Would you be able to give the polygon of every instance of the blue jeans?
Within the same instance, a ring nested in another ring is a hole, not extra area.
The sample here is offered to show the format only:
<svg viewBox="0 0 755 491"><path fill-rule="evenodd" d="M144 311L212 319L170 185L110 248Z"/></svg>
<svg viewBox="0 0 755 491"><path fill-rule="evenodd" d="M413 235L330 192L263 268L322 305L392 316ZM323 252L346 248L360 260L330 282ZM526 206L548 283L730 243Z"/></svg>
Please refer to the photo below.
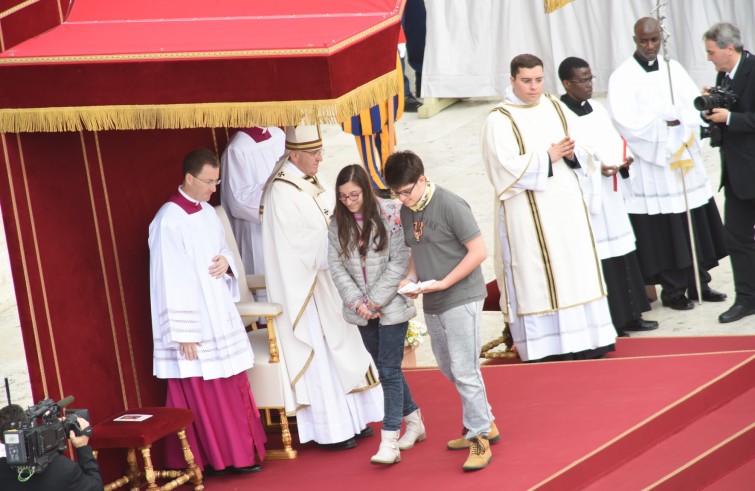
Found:
<svg viewBox="0 0 755 491"><path fill-rule="evenodd" d="M387 431L396 431L401 429L402 417L418 410L402 372L401 366L405 336L408 328L408 322L394 325L379 325L379 319L373 319L368 322L367 326L359 326L360 333L366 348L371 355L377 367L384 394L384 410L383 429Z"/></svg>

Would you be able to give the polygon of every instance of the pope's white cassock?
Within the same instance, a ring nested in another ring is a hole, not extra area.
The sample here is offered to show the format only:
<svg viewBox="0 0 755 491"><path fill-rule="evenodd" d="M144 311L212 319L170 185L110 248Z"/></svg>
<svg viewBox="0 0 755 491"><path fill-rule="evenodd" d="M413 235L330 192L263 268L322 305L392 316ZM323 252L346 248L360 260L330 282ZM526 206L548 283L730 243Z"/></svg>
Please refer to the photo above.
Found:
<svg viewBox="0 0 755 491"><path fill-rule="evenodd" d="M250 274L264 275L264 266L262 236L259 209L263 188L275 165L284 153L285 133L279 127L252 128L236 131L221 158L221 204L228 215L245 269ZM259 290L255 292L256 301L266 301L267 296L265 290Z"/></svg>
<svg viewBox="0 0 755 491"><path fill-rule="evenodd" d="M154 375L159 378L178 378L201 377L205 380L230 377L252 367L254 356L240 317L234 303L240 297L236 278L227 274L220 278L213 278L208 271L214 256L221 255L227 259L231 271L235 270L234 258L225 241L223 227L211 204L193 201L180 190L158 212L149 227L151 305L154 347ZM179 354L179 343L201 343L197 360L190 361Z"/></svg>
<svg viewBox="0 0 755 491"><path fill-rule="evenodd" d="M653 215L685 212L684 187L685 183L690 210L706 204L712 196L706 173L703 167L697 135L702 122L699 112L694 109L693 100L701 92L680 64L674 60L667 62L659 57L654 64L642 66L636 57L632 56L620 65L610 77L607 102L609 111L618 131L625 139L635 159L631 169L631 195L627 197L626 206L629 213ZM692 166L684 176L683 184L680 171L672 169L673 162L688 164ZM673 81L674 101L672 105L669 87L669 64ZM671 127L665 122L679 119L680 125ZM654 70L648 71L646 66L652 66Z"/></svg>
<svg viewBox="0 0 755 491"><path fill-rule="evenodd" d="M574 353L608 347L614 343L616 334L611 322L601 270L586 207L576 174L562 159L549 165L548 148L568 135L568 110L552 97L544 95L536 103L528 105L519 100L509 86L505 100L486 117L482 133L482 150L487 173L496 195L496 220L495 269L501 295L500 307L510 326L515 345L523 361L536 360L553 355ZM576 156L587 175L592 172L594 164L589 152L578 149Z"/></svg>
<svg viewBox="0 0 755 491"><path fill-rule="evenodd" d="M296 416L300 442L337 443L351 438L370 422L381 421L383 417L383 394L377 376L377 371L356 327L345 322L341 313L342 302L329 273L327 259L327 240L328 224L335 202L335 195L325 183L312 183L304 179L304 175L291 161L286 161L270 183L263 199L264 211L262 222L267 288L270 301L282 304L284 309L277 323L281 348L291 382L285 411Z"/></svg>

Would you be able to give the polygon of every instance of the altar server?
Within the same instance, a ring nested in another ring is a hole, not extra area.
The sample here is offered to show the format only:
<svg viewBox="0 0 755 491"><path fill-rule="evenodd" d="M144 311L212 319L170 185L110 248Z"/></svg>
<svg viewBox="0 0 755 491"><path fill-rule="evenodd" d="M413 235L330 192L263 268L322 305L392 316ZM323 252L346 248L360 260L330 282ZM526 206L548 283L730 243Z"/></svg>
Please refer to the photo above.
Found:
<svg viewBox="0 0 755 491"><path fill-rule="evenodd" d="M661 304L676 310L689 310L694 306L690 299L698 299L693 271L689 229L687 224L686 205L690 208L696 238L702 295L704 301L717 302L724 301L727 295L712 290L708 284L711 280L708 270L716 266L719 259L727 255L723 225L710 188L700 153L699 128L702 122L699 112L694 109L693 100L701 93L679 62L658 57L661 44L660 24L654 19L647 17L637 21L634 28L635 53L615 70L609 79L608 94L608 109L618 132L626 141L634 157L631 180L632 192L626 204L637 240L637 251L646 284L661 284ZM673 87L673 100L669 89Z"/></svg>
<svg viewBox="0 0 755 491"><path fill-rule="evenodd" d="M658 322L642 319L642 312L651 310L636 254L635 238L624 203L623 193L628 192L629 166L634 158L628 154L625 144L614 128L607 112L601 104L591 99L593 75L589 64L580 58L570 57L562 61L557 72L567 93L560 97L565 106L578 116L571 128L571 134L578 140L588 142L599 162L600 170L595 169L592 175L580 179L592 220L594 237L607 288L609 308L614 326L620 336L627 336L626 331L645 331L658 329Z"/></svg>
<svg viewBox="0 0 755 491"><path fill-rule="evenodd" d="M249 274L264 275L264 266L261 225L259 211L263 187L277 162L284 152L285 135L282 129L275 127L255 127L238 130L232 137L221 158L221 203L228 215L244 266L245 271ZM256 300L263 302L267 300L266 290L256 290L255 294Z"/></svg>
<svg viewBox="0 0 755 491"><path fill-rule="evenodd" d="M576 172L592 173L594 163L589 152L578 147L570 136L569 111L554 97L542 93L544 81L542 61L533 55L517 55L511 62L511 85L507 88L505 98L486 118L482 132L482 152L488 176L496 195L494 265L501 295L500 306L510 327L518 353L523 361L594 358L614 349L616 333L611 321L600 265L588 216Z"/></svg>

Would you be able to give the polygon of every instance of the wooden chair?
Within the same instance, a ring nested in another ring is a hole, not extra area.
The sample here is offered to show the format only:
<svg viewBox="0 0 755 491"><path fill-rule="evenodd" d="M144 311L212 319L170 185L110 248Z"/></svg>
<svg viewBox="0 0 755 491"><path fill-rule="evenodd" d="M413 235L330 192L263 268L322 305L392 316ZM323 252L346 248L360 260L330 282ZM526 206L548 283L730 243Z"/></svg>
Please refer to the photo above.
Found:
<svg viewBox="0 0 755 491"><path fill-rule="evenodd" d="M236 265L235 273L238 279L240 292L240 301L235 303L248 331L248 335L255 357L254 366L247 372L254 397L258 407L265 412L267 425L272 425L271 410L278 410L282 435L283 449L267 449L267 459L295 459L298 453L292 447L292 440L287 417L284 406L284 386L289 383L284 363L281 362L274 321L282 312L281 304L266 302L256 302L251 291L264 288L264 276L246 274L229 219L222 206L216 206L215 210L224 227L226 241L233 255ZM263 316L267 323L267 329L256 329L254 321Z"/></svg>
<svg viewBox="0 0 755 491"><path fill-rule="evenodd" d="M148 407L131 409L113 416L105 421L94 425L89 444L95 449L127 448L127 474L103 487L105 491L110 491L129 485L129 489L138 491L146 483L146 490L173 490L190 481L196 491L202 491L204 487L202 473L196 464L185 434L185 428L194 420L191 410L181 408ZM179 470L160 470L154 469L151 456L151 448L153 443L172 433L176 433L181 444L187 469ZM129 418L129 415L149 415L147 419L142 420ZM137 449L143 460L143 470L140 470L137 460ZM167 484L158 485L156 480L171 479Z"/></svg>

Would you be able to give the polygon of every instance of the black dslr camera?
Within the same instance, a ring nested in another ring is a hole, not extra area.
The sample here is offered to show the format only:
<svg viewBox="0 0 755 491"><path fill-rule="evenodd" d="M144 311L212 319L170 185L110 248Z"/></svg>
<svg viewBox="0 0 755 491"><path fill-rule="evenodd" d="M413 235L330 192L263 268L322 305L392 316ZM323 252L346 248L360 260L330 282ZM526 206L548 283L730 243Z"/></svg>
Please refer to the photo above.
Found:
<svg viewBox="0 0 755 491"><path fill-rule="evenodd" d="M738 99L738 95L734 93L728 88L723 88L713 87L708 90L708 94L696 97L693 102L695 108L699 111L708 111L714 108L722 108L731 109Z"/></svg>
<svg viewBox="0 0 755 491"><path fill-rule="evenodd" d="M3 437L6 449L7 464L21 473L26 472L30 474L43 472L52 460L64 451L66 447L66 439L72 429L77 436L84 435L91 436L91 427L82 430L78 422L75 410L70 410L66 416L62 417L61 409L73 401L73 397L69 396L57 403L50 399L45 399L26 410L27 420L13 423L11 429L5 431Z"/></svg>
<svg viewBox="0 0 755 491"><path fill-rule="evenodd" d="M714 87L709 89L708 94L696 97L693 102L695 108L700 111L709 111L714 108L722 108L731 109L738 99L737 95L727 88L720 88ZM722 127L714 123L709 126L700 126L700 138L710 138L710 143L712 147L717 147L721 145L723 138Z"/></svg>

